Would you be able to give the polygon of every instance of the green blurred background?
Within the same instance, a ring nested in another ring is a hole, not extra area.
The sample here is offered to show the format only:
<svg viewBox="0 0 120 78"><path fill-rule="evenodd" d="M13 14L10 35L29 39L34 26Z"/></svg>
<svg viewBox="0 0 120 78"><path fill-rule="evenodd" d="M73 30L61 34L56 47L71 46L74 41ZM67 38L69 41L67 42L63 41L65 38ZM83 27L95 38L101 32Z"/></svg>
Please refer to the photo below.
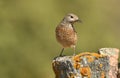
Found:
<svg viewBox="0 0 120 78"><path fill-rule="evenodd" d="M0 0L0 78L54 78L54 71L53 73L51 64L54 57L58 55L61 49L61 47L57 42L55 38L55 28L64 16L68 13L74 13L79 16L83 23L81 24L76 23L75 27L79 37L77 46L76 51L78 53L84 51L92 51L97 52L99 48L106 47L113 47L120 48L120 0L68 0ZM73 51L72 49L66 49L64 53L64 54L68 55L72 55Z"/></svg>

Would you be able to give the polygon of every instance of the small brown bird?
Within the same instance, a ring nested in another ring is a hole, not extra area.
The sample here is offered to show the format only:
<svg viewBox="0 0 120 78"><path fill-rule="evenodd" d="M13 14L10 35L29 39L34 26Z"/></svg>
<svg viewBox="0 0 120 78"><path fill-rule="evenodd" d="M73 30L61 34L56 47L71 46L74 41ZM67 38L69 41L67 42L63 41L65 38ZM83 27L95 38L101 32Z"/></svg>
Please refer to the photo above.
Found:
<svg viewBox="0 0 120 78"><path fill-rule="evenodd" d="M64 50L64 48L65 48L69 47L74 49L74 56L75 54L75 48L77 41L77 31L76 33L75 29L73 25L74 23L79 21L80 22L82 21L80 20L79 20L78 16L77 16L74 14L70 13L66 15L56 28L56 37L57 41L61 44L63 48L59 56L62 56L62 54Z"/></svg>

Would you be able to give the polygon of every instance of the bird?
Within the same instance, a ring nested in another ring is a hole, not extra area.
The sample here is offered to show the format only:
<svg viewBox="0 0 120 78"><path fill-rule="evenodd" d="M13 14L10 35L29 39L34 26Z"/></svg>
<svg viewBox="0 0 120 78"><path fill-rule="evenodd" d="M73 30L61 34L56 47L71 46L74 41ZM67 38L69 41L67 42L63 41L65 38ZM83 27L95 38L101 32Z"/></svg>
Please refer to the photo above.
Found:
<svg viewBox="0 0 120 78"><path fill-rule="evenodd" d="M75 55L75 49L77 41L77 33L73 25L75 22L82 22L77 15L76 15L72 13L67 13L69 14L65 15L61 22L58 24L55 30L56 36L56 40L59 41L57 42L61 44L63 48L62 49L59 56L64 56L62 54L65 48L73 48L74 52L73 55Z"/></svg>

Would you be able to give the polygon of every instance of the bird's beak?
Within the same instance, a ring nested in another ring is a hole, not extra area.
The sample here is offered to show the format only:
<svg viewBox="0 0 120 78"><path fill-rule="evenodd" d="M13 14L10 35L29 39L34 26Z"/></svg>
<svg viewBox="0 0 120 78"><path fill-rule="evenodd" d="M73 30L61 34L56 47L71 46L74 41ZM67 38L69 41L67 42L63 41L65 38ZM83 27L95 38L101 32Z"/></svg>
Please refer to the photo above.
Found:
<svg viewBox="0 0 120 78"><path fill-rule="evenodd" d="M81 23L83 22L79 19L78 18L77 22Z"/></svg>

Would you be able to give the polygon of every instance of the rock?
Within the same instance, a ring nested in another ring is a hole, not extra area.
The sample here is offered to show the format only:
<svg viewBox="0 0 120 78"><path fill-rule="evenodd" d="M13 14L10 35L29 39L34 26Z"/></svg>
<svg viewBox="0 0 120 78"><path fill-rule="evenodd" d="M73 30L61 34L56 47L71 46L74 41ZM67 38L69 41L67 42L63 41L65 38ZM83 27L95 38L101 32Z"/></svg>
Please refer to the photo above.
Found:
<svg viewBox="0 0 120 78"><path fill-rule="evenodd" d="M81 53L75 56L69 56L57 57L54 59L52 64L54 72L55 72L56 78L106 78L104 77L108 78L109 65L109 61L107 56L102 56L96 53L83 52L85 53Z"/></svg>
<svg viewBox="0 0 120 78"><path fill-rule="evenodd" d="M111 78L117 78L118 70L118 63L119 53L119 49L115 48L101 48L99 51L99 52L101 55L105 55L109 57L109 62L110 60L109 65L110 65L109 76Z"/></svg>
<svg viewBox="0 0 120 78"><path fill-rule="evenodd" d="M120 67L118 70L118 63L119 53L119 49L115 48L101 48L99 51L99 53L84 52L74 56L65 56L59 57L59 56L53 59L53 60L52 64L55 75L55 78L120 78Z"/></svg>

